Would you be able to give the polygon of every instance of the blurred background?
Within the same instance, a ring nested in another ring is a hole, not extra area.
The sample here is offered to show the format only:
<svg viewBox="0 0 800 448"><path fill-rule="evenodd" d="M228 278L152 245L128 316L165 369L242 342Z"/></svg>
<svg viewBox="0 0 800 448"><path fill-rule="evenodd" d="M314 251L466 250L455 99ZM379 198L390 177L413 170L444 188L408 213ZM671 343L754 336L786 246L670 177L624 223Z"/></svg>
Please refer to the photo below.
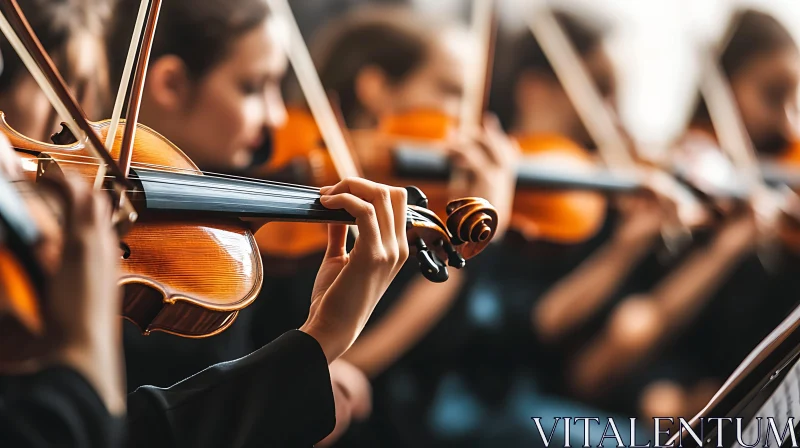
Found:
<svg viewBox="0 0 800 448"><path fill-rule="evenodd" d="M739 7L754 7L774 15L792 32L796 39L800 38L800 2L793 0L751 0L747 1L717 0L559 0L548 2L552 6L603 22L613 30L608 42L608 49L617 67L620 116L633 137L645 148L658 151L678 136L684 128L693 105L695 88L699 72L697 49L699 45L711 45L721 38L732 12ZM292 4L304 33L308 39L326 19L363 3L409 3L425 13L457 17L466 23L470 2L465 0L293 0ZM536 3L524 0L498 0L503 30L525 27L526 11L532 11Z"/></svg>

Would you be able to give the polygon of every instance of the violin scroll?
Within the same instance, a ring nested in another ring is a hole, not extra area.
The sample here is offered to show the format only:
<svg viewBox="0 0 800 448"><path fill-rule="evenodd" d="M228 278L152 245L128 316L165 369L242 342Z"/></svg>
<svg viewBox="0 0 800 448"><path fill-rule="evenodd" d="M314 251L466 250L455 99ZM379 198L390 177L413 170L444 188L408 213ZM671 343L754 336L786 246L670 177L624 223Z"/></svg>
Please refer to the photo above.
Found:
<svg viewBox="0 0 800 448"><path fill-rule="evenodd" d="M459 254L466 259L471 258L481 252L491 241L497 230L498 216L494 207L487 200L480 198L472 197L452 201L447 205L446 210L448 215L446 223L447 229L453 236L453 243L458 249Z"/></svg>
<svg viewBox="0 0 800 448"><path fill-rule="evenodd" d="M409 219L407 225L408 240L416 255L422 274L429 280L435 282L445 282L448 278L447 265L459 269L464 267L465 261L481 252L489 243L496 232L497 224L497 213L493 206L482 198L467 198L453 201L447 206L448 217L445 224L437 215L426 208L427 199L422 192L415 187L408 187ZM446 266L443 260L447 260Z"/></svg>

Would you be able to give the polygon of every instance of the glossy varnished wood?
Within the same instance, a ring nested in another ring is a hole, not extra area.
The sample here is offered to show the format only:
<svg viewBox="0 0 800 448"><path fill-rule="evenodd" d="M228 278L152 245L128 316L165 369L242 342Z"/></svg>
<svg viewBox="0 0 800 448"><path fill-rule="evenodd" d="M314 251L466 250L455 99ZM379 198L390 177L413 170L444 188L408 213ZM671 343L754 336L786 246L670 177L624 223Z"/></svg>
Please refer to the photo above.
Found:
<svg viewBox="0 0 800 448"><path fill-rule="evenodd" d="M220 332L232 323L240 309L252 303L261 288L263 268L253 235L248 225L237 219L213 220L191 220L190 224L142 213L139 221L123 239L121 244L130 251L121 262L122 275L119 282L125 286L124 316L138 325L144 332L161 331L189 337L204 337ZM63 170L73 169L88 178L97 170L93 160L80 144L60 145L48 144L31 140L10 128L0 112L0 130L7 134L12 144L23 156L23 166L29 177L36 177L36 160L41 157L53 158ZM135 137L132 168L144 166L185 173L200 172L186 155L153 130L140 125ZM93 124L104 140L110 122L106 121ZM123 133L118 129L112 154L117 157Z"/></svg>
<svg viewBox="0 0 800 448"><path fill-rule="evenodd" d="M167 331L187 336L202 336L205 332L221 330L225 327L208 328L210 321L222 324L239 309L246 307L254 300L262 284L262 270L261 261L252 233L243 227L227 223L203 222L190 226L157 220L151 221L144 219L122 241L130 247L130 256L122 261L122 284L133 284L145 286L159 293L161 300L145 302L142 296L136 296L136 310L147 308L153 320L135 321L145 331ZM204 318L198 316L197 306L210 315ZM160 312L151 311L158 305Z"/></svg>

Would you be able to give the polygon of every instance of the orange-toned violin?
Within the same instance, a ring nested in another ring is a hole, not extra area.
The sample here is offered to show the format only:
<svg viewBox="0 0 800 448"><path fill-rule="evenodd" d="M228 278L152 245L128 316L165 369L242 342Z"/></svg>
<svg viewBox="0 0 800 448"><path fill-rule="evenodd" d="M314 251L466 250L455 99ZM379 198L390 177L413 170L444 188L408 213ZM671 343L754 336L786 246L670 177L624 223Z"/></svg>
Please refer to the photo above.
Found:
<svg viewBox="0 0 800 448"><path fill-rule="evenodd" d="M517 140L525 156L523 166L532 168L528 173L522 172L515 197L511 227L527 237L568 244L584 241L596 234L605 219L607 198L597 192L577 190L632 189L636 186L634 180L622 181L615 188L611 176L606 175L607 185L600 183L579 185L581 173L591 174L596 167L593 159L587 151L568 139L557 135L521 136ZM454 127L452 119L437 111L422 111L399 116L386 117L374 131L351 131L350 136L365 176L376 181L385 183L410 182L420 186L428 195L432 210L443 210L448 199L447 184L450 169L444 152L445 138ZM329 162L324 162L325 152L320 138L308 139L307 135L319 135L318 130L302 135L289 130L313 125L312 117L298 109L291 109L286 130L275 134L275 160L285 163L299 163L304 160L308 167L297 171L310 174L307 180L315 184L335 175ZM573 185L548 177L544 171L555 162L562 171L576 174ZM283 169L278 162L271 166L276 172ZM303 235L302 241L311 242L310 233ZM537 161L542 165L536 170ZM303 149L303 143L311 146ZM294 255L305 254L301 250ZM317 247L322 248L323 239Z"/></svg>
<svg viewBox="0 0 800 448"><path fill-rule="evenodd" d="M577 243L591 238L599 229L605 218L607 198L595 192L583 191L577 186L558 185L543 175L549 166L563 173L589 173L597 166L588 152L567 138L557 135L534 135L516 137L523 154L522 167L532 168L527 172L519 170L518 181L510 224L512 228L528 238L567 244ZM354 131L353 140L358 142L359 138L373 141L372 146L389 147L388 151L374 150L367 154L358 153L366 174L377 179L412 181L439 195L439 202L431 201L433 210L438 210L447 199L446 181L450 175L441 170L447 163L440 150L448 131L455 128L442 114L425 112L390 118L381 123L377 136ZM421 182L427 178L439 181L437 186Z"/></svg>
<svg viewBox="0 0 800 448"><path fill-rule="evenodd" d="M778 158L778 163L788 166L796 167L800 167L800 141L797 141L790 143Z"/></svg>

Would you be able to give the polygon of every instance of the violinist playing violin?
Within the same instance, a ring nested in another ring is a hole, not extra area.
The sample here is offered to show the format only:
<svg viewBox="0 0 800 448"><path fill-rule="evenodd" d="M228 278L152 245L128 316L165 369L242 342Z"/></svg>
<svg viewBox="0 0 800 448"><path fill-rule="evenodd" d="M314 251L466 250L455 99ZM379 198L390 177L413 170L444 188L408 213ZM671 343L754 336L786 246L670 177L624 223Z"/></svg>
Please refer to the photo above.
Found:
<svg viewBox="0 0 800 448"><path fill-rule="evenodd" d="M180 148L203 170L213 172L236 172L249 165L253 156L270 135L270 128L278 126L284 120L285 110L280 90L280 82L286 68L286 57L275 42L275 27L270 25L268 9L264 1L248 0L198 2L178 0L163 3L151 53L141 106L140 121L166 137ZM274 333L270 339L251 341L249 322L253 311L246 309L228 330L211 338L190 340L166 334L155 334L145 337L134 327L126 324L125 335L128 387L129 391L146 384L168 386L210 365L240 357L283 333ZM126 48L130 40L139 0L124 0L116 3L107 43L111 85L119 85L126 55L120 49ZM267 285L264 289L282 295ZM304 304L307 311L307 293Z"/></svg>
<svg viewBox="0 0 800 448"><path fill-rule="evenodd" d="M502 276L509 285L500 296L520 295L520 311L530 318L526 323L528 345L536 346L541 355L536 380L547 384L549 391L572 395L571 387L565 380L569 371L570 354L592 339L594 331L604 323L608 309L621 291L651 281L658 264L655 253L663 222L673 213L674 203L655 189L636 194L625 193L610 197L597 192L543 192L537 196L539 232L527 232L537 242L526 251L508 251L507 258L516 257L517 261L498 268L493 276ZM497 111L510 133L518 138L527 157L544 165L551 164L581 169L599 164L598 145L557 74L543 44L526 29L510 35L498 54L498 67L492 106ZM606 29L581 17L561 11L554 11L553 15L574 48L606 107L613 110L616 103L617 80L613 65L605 47Z"/></svg>
<svg viewBox="0 0 800 448"><path fill-rule="evenodd" d="M272 131L287 119L279 84L287 68L286 56L276 43L277 32L265 3L259 0L211 1L202 3L180 0L165 2L160 15L142 100L141 121L176 143L204 170L219 172L241 172L262 155L270 153ZM138 329L126 325L125 335L128 384L129 392L142 385L168 386L209 365L243 356L288 331L303 324L308 317L309 300L317 273L315 267L302 277L292 278L290 284L302 289L302 296L291 297L292 289L274 281L268 266L261 296L255 305L241 312L231 328L214 337L200 340L189 340L164 334L142 336ZM331 369L339 427L346 427L351 416L362 417L369 411L370 386L364 374L341 359L333 363ZM123 48L129 38L137 1L118 2L108 48ZM124 60L116 51L109 54L113 82L121 76ZM323 260L321 253L317 264Z"/></svg>
<svg viewBox="0 0 800 448"><path fill-rule="evenodd" d="M638 409L644 416L663 415L689 416L701 409L720 383L761 339L796 303L792 287L795 262L791 254L770 272L755 254L760 232L775 230L757 226L751 206L740 206L727 213L706 243L697 247L672 271L643 294L629 297L621 303L598 340L579 354L576 365L592 365L577 382L579 390L590 391L628 379L623 394L639 397ZM761 162L768 161L790 164L796 135L797 93L800 71L800 60L797 45L785 28L773 17L755 10L743 10L736 13L719 61L730 86L745 129ZM686 170L688 179L710 179L720 185L732 185L739 181L716 137L730 129L714 129L706 100L701 100L691 120L689 129L672 154L677 171ZM632 331L639 335L637 344L630 344ZM706 350L707 346L728 347L724 351ZM632 382L629 377L636 375L640 378ZM702 348L694 342L705 341Z"/></svg>
<svg viewBox="0 0 800 448"><path fill-rule="evenodd" d="M344 15L319 31L313 40L311 48L323 85L332 92L355 142L355 150L364 166L365 174L370 176L369 159L392 150L371 136L396 133L399 137L430 138L413 134L413 127L438 130L438 123L455 122L463 97L466 56L473 38L455 25L426 18L405 7L367 6ZM346 357L371 376L378 375L414 344L447 310L462 279L460 274L444 285L429 285L414 281L407 286L391 311L358 342ZM513 198L513 164L519 149L501 130L495 119L488 117L481 129L460 132L455 128L441 128L442 139L431 144L445 147L458 166L471 181L468 185L441 185L444 195L488 197L503 210L509 209ZM508 221L499 224L500 235ZM360 146L362 135L367 137Z"/></svg>
<svg viewBox="0 0 800 448"><path fill-rule="evenodd" d="M334 363L356 339L379 299L408 256L406 191L359 179L349 179L320 190L322 204L332 209L344 209L354 217L360 236L349 253L345 253L345 227L336 223L329 226L329 245L311 296L311 310L304 324L245 358L212 367L170 388L140 387L128 397L128 446L219 446L235 440L237 446L308 446L320 439L333 429L335 405L328 365ZM84 187L62 188L70 197L66 214L82 225L67 226L65 254L88 257L61 262L65 281L84 281L79 288L62 286L57 275L48 281L46 306L67 306L71 313L60 313L61 318L81 314L70 322L82 345L76 356L99 345L108 363L95 358L90 362L97 370L85 372L86 364L66 363L81 375L104 397L111 396L108 384L114 384L118 395L122 390L118 317L99 315L103 310L119 315L119 303L107 298L118 296L117 245L112 242L110 228L99 225L110 222L108 202L105 195L90 193ZM20 440L21 446L50 446L36 426L14 425L12 420L26 417L3 409L2 440ZM13 387L29 381L35 389L43 380L18 375L23 371L13 364L4 363L4 372L12 374L3 380ZM4 387L4 404L22 403L31 399L26 388ZM48 396L37 396L34 388L30 418L42 425L40 405L47 407ZM41 359L27 359L24 367L36 366L35 373L50 365L64 364L55 356ZM120 416L125 407L111 397L106 404L109 413ZM270 27L263 20L255 35L269 43ZM48 425L74 424L62 420L66 415L54 415ZM84 337L88 326L104 333L98 337ZM59 447L75 441L59 440L60 434L51 433ZM85 306L75 306L73 292L86 301ZM69 437L76 436L85 429L68 427ZM78 244L90 244L86 250L75 245L71 228L75 230ZM103 437L96 446L115 446ZM14 162L5 161L5 152L2 166L15 166ZM102 264L102 269L91 268L95 262ZM98 437L91 435L81 447ZM58 350L69 338L55 344ZM45 328L58 333L56 325ZM274 59L276 49L266 54ZM86 394L91 395L90 389L83 385Z"/></svg>
<svg viewBox="0 0 800 448"><path fill-rule="evenodd" d="M310 316L305 325L244 358L210 368L170 388L141 387L128 396L126 436L119 420L125 413L119 309L119 290L116 285L118 256L109 222L110 208L105 194L92 193L79 181L72 179L61 186L72 208L67 210L68 224L63 253L70 254L46 280L48 299L44 308L47 339L36 342L45 348L28 357L23 353L13 362L3 362L0 434L3 441L31 447L60 446L215 446L237 439L237 446L257 446L272 443L282 446L309 446L333 429L334 403L327 367L352 344L405 256L405 239L397 242L397 255L391 245L381 247L390 261L376 264L373 248L360 242L349 255L344 255L344 228L331 225L331 243L315 289ZM359 197L383 197L382 187L367 181L344 182L328 188L323 202L353 210L365 231L359 241L369 242L390 241L386 225L395 218L388 212L391 206L374 199L377 208ZM397 189L387 192L403 201L403 190ZM220 415L239 416L221 422ZM378 275L364 278L369 270ZM363 301L352 299L359 296L370 299Z"/></svg>

